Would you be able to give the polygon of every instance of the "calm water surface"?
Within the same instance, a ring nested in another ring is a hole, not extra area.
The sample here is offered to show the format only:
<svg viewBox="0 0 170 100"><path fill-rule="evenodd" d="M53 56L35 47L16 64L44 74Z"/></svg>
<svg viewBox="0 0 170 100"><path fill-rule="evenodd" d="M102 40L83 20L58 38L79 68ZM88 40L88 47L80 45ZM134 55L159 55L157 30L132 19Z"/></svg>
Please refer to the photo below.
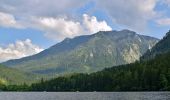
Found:
<svg viewBox="0 0 170 100"><path fill-rule="evenodd" d="M84 92L86 93L82 92L51 92L53 93L47 92L0 92L0 100L170 100L170 92Z"/></svg>

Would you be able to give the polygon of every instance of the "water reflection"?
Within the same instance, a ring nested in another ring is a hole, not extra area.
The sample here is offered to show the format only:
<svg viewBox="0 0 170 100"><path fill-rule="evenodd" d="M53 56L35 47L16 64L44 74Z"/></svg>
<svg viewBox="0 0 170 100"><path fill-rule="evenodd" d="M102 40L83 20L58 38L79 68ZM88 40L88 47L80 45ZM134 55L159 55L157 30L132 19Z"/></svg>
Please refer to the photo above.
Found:
<svg viewBox="0 0 170 100"><path fill-rule="evenodd" d="M170 100L170 92L83 92L85 93L79 92L50 92L52 93L48 92L1 92L0 95L0 100Z"/></svg>

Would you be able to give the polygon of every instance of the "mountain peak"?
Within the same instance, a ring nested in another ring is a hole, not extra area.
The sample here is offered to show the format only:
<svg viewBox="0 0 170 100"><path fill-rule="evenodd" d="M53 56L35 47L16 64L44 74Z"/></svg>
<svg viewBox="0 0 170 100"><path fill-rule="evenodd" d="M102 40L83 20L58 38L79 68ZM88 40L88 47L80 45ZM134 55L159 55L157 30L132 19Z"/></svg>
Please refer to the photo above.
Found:
<svg viewBox="0 0 170 100"><path fill-rule="evenodd" d="M10 67L13 67L24 70L24 71L43 74L60 74L78 72L88 72L88 73L100 70L104 68L123 64L131 63L140 59L138 58L148 50L150 46L153 46L156 42L157 44L157 39L153 38L148 38L145 36L136 34L135 32L128 30L122 30L120 31L101 31L96 33L92 35L88 35L78 36L71 39L69 38L64 39L63 41L47 49L42 52L31 57L26 57L28 58L24 59L9 61L2 64L6 65ZM140 37L136 37L136 35L138 36Z"/></svg>
<svg viewBox="0 0 170 100"><path fill-rule="evenodd" d="M136 33L136 32L126 29L122 29L124 30L120 30L120 32L131 33Z"/></svg>
<svg viewBox="0 0 170 100"><path fill-rule="evenodd" d="M94 36L99 36L103 35L112 36L122 37L127 36L132 36L137 35L137 33L133 31L126 29L122 29L124 30L116 31L118 30L106 31L100 31L94 34Z"/></svg>

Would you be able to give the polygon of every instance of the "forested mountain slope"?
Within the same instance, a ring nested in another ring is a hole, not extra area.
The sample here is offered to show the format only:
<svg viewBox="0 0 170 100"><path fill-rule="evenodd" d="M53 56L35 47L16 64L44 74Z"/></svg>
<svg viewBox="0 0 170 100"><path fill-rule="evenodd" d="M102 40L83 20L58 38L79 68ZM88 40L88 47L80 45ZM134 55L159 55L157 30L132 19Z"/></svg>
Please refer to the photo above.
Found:
<svg viewBox="0 0 170 100"><path fill-rule="evenodd" d="M0 84L5 84L5 85L9 84L7 85L12 84L25 84L23 83L29 84L33 82L38 82L35 80L41 80L37 78L39 77L38 76L30 73L26 73L22 71L17 70L13 68L9 68L5 66L1 65L0 66Z"/></svg>
<svg viewBox="0 0 170 100"><path fill-rule="evenodd" d="M121 31L111 31L103 32L101 31L95 34L91 35L79 36L72 39L68 38L57 44L49 48L38 54L20 59L16 60L12 60L2 63L7 66L28 72L29 72L41 74L52 75L56 75L72 73L76 72L81 73L89 73L97 71L113 66L125 64L134 62L137 60L139 60L140 56L144 54L148 49L155 45L158 41L158 39L152 37L140 35L135 33L135 32L128 30L123 30Z"/></svg>
<svg viewBox="0 0 170 100"><path fill-rule="evenodd" d="M168 32L167 32L165 37L156 44L152 49L147 51L141 58L141 59L146 60L154 58L156 55L162 54L167 52L170 51L170 31Z"/></svg>

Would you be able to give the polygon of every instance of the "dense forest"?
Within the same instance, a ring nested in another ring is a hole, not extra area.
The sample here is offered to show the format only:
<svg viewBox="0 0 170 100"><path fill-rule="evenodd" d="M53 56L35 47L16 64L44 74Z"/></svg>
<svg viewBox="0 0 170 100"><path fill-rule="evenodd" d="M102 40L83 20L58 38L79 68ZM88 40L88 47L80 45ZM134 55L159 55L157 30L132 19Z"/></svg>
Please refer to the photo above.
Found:
<svg viewBox="0 0 170 100"><path fill-rule="evenodd" d="M168 53L156 56L155 59L150 60L148 61L144 61L133 63L131 64L118 66L106 69L102 71L89 74L76 74L68 76L59 77L55 79L49 81L45 81L42 79L39 83L35 83L29 86L25 84L17 86L18 85L11 85L7 86L3 85L0 85L1 90L6 91L158 91L156 90L161 91L170 90L170 67L169 63L170 59L170 52Z"/></svg>

